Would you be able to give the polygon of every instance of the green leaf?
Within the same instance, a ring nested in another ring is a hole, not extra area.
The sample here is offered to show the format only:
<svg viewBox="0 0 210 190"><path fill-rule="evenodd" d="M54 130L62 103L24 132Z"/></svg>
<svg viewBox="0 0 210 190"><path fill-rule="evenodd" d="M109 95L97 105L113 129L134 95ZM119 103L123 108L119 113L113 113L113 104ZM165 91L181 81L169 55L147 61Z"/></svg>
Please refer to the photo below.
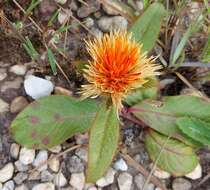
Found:
<svg viewBox="0 0 210 190"><path fill-rule="evenodd" d="M101 107L98 113L97 114L92 127L90 131L89 148L88 170L87 171L87 182L95 182L104 175L109 166L110 165L115 154L118 146L119 132L119 121L116 114L116 109L111 106L107 107L106 103L104 103L99 107Z"/></svg>
<svg viewBox="0 0 210 190"><path fill-rule="evenodd" d="M144 87L140 88L129 94L127 96L124 101L129 105L130 105L130 106L135 104L145 99L154 99L156 98L158 93L157 80L154 78L149 78L151 79L147 79L149 80Z"/></svg>
<svg viewBox="0 0 210 190"><path fill-rule="evenodd" d="M160 168L170 173L175 176L182 176L194 170L198 163L198 160L196 155L193 149L185 144L173 139L169 139L165 136L151 130L149 130L146 135L145 140L145 142L146 148L149 154L151 159L155 162L157 158L158 159L157 164Z"/></svg>
<svg viewBox="0 0 210 190"><path fill-rule="evenodd" d="M153 4L149 6L146 10L134 23L129 30L133 35L134 39L140 43L144 44L143 45L143 51L150 51L153 47L154 46L159 34L161 26L161 22L162 22L164 15L165 17L166 12L162 4L158 3L153 3Z"/></svg>
<svg viewBox="0 0 210 190"><path fill-rule="evenodd" d="M180 56L188 40L192 34L199 30L199 29L202 25L203 17L202 15L199 15L197 19L192 23L190 25L187 30L184 34L175 51L173 56L171 65L175 66L174 65Z"/></svg>
<svg viewBox="0 0 210 190"><path fill-rule="evenodd" d="M183 96L171 96L163 98L162 102L152 103L147 101L143 101L132 107L131 110L134 109L134 115L137 117L149 126L155 130L165 135L173 135L173 137L178 139L186 143L191 144L191 143L199 145L199 143L194 142L192 139L186 138L186 135L182 134L176 123L178 118L187 116L194 117L201 119L205 121L210 121L210 104L203 99L195 96L187 96L181 95Z"/></svg>
<svg viewBox="0 0 210 190"><path fill-rule="evenodd" d="M35 148L39 149L52 147L56 145L60 144L75 134L78 133L87 131L90 128L97 111L97 104L94 100L89 101L89 100L80 101L74 98L66 96L50 96L38 100L33 102L20 113L14 120L11 125L11 132L15 140L19 143L29 148Z"/></svg>
<svg viewBox="0 0 210 190"><path fill-rule="evenodd" d="M196 118L184 117L177 119L177 124L183 133L201 143L205 145L210 145L210 123L208 123Z"/></svg>
<svg viewBox="0 0 210 190"><path fill-rule="evenodd" d="M47 52L48 58L52 71L54 75L57 74L57 70L56 61L55 57L51 49L49 48L47 48Z"/></svg>

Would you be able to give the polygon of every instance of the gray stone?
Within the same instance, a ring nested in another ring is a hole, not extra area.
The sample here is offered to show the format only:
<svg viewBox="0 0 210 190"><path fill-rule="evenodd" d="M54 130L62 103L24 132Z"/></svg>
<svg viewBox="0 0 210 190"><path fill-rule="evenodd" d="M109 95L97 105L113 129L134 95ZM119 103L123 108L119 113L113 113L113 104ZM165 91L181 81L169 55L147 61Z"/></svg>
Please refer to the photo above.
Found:
<svg viewBox="0 0 210 190"><path fill-rule="evenodd" d="M21 111L28 105L28 101L22 96L18 96L20 97L16 97L12 102L10 108L10 112L12 113L16 113Z"/></svg>
<svg viewBox="0 0 210 190"><path fill-rule="evenodd" d="M10 154L13 158L17 159L19 154L20 146L18 144L14 143L12 143L10 147Z"/></svg>
<svg viewBox="0 0 210 190"><path fill-rule="evenodd" d="M120 190L131 190L132 186L132 182L133 184L132 179L133 179L132 175L126 172L124 172L120 174L117 180L118 181L118 185Z"/></svg>
<svg viewBox="0 0 210 190"><path fill-rule="evenodd" d="M19 173L17 173L17 174L14 178L15 183L19 185L23 183L21 182L23 182L27 179L28 175L28 174L21 172Z"/></svg>
<svg viewBox="0 0 210 190"><path fill-rule="evenodd" d="M6 69L2 68L0 70L0 81L4 80L7 76L7 72Z"/></svg>
<svg viewBox="0 0 210 190"><path fill-rule="evenodd" d="M46 162L48 158L48 154L46 150L40 150L32 164L33 166L37 167L44 162ZM38 171L42 171L47 169L47 164L43 165L43 166L38 168Z"/></svg>
<svg viewBox="0 0 210 190"><path fill-rule="evenodd" d="M28 170L29 168L29 166L27 165L25 165L20 161L19 160L15 162L15 166L17 170L18 171L23 172Z"/></svg>
<svg viewBox="0 0 210 190"><path fill-rule="evenodd" d="M104 177L103 177L96 182L96 184L100 187L104 187L109 185L113 183L114 181L114 177L116 173L116 170L112 169L114 168L109 168L109 169Z"/></svg>
<svg viewBox="0 0 210 190"><path fill-rule="evenodd" d="M55 190L55 185L51 183L41 183L37 185L32 188L32 190Z"/></svg>
<svg viewBox="0 0 210 190"><path fill-rule="evenodd" d="M88 17L84 19L84 24L85 22L86 27L91 28L94 24L94 20L92 18Z"/></svg>
<svg viewBox="0 0 210 190"><path fill-rule="evenodd" d="M76 155L82 160L86 162L88 161L88 152L86 148L78 148L75 152Z"/></svg>
<svg viewBox="0 0 210 190"><path fill-rule="evenodd" d="M115 162L113 166L116 170L125 171L129 168L128 167L125 161L121 158Z"/></svg>
<svg viewBox="0 0 210 190"><path fill-rule="evenodd" d="M191 190L192 186L192 184L190 183L191 182L183 178L177 178L173 181L172 185L172 189L175 190Z"/></svg>
<svg viewBox="0 0 210 190"><path fill-rule="evenodd" d="M146 180L144 176L140 173L139 174L135 176L134 181L136 185L138 188L138 189L142 189L144 184ZM150 183L150 185L149 183L145 189L146 190L154 190L155 186L154 185Z"/></svg>
<svg viewBox="0 0 210 190"><path fill-rule="evenodd" d="M60 152L62 148L61 145L56 145L58 146L55 146L51 148L47 149L51 152L54 153L59 153ZM64 95L64 94L63 93L63 95Z"/></svg>
<svg viewBox="0 0 210 190"><path fill-rule="evenodd" d="M15 186L14 182L11 180L7 182L6 182L1 190L14 190Z"/></svg>
<svg viewBox="0 0 210 190"><path fill-rule="evenodd" d="M21 185L16 187L15 190L29 190L27 186L24 184Z"/></svg>
<svg viewBox="0 0 210 190"><path fill-rule="evenodd" d="M81 159L76 156L70 156L72 157L68 158L67 163L67 169L72 173L79 173L84 171L84 164L81 160Z"/></svg>
<svg viewBox="0 0 210 190"><path fill-rule="evenodd" d="M33 162L35 155L35 151L34 149L30 149L23 147L22 149L21 147L20 153L19 160L25 165L31 164Z"/></svg>
<svg viewBox="0 0 210 190"><path fill-rule="evenodd" d="M109 15L119 15L119 11L118 11L111 6L113 1L111 0L106 0L106 3L103 3L103 10Z"/></svg>
<svg viewBox="0 0 210 190"><path fill-rule="evenodd" d="M19 89L20 88L23 81L24 80L20 77L15 78L13 81L6 81L2 84L1 91L3 93L7 91L9 89Z"/></svg>
<svg viewBox="0 0 210 190"><path fill-rule="evenodd" d="M66 0L55 0L55 2L56 2L63 5L64 4L68 1Z"/></svg>
<svg viewBox="0 0 210 190"><path fill-rule="evenodd" d="M125 31L127 30L128 22L125 18L121 16L107 17L103 16L105 17L101 17L98 21L98 25L100 29L104 32L109 32L115 30Z"/></svg>
<svg viewBox="0 0 210 190"><path fill-rule="evenodd" d="M35 171L31 173L30 172L28 179L29 180L40 180L41 176L39 171Z"/></svg>
<svg viewBox="0 0 210 190"><path fill-rule="evenodd" d="M103 36L103 32L97 28L96 27L92 27L91 29L91 33L96 37L101 38Z"/></svg>
<svg viewBox="0 0 210 190"><path fill-rule="evenodd" d="M59 172L59 173L55 175L54 182L55 185L59 187L62 187L66 185L67 184L67 180L63 174L64 173ZM72 175L74 175L73 173Z"/></svg>
<svg viewBox="0 0 210 190"><path fill-rule="evenodd" d="M24 75L25 74L27 69L25 65L15 65L10 68L10 72L11 72L17 75Z"/></svg>
<svg viewBox="0 0 210 190"><path fill-rule="evenodd" d="M84 18L90 15L90 14L95 12L99 10L100 8L100 3L98 1L92 0L88 0L86 1L87 5L83 4L82 5L77 11L77 14L79 18Z"/></svg>
<svg viewBox="0 0 210 190"><path fill-rule="evenodd" d="M71 175L70 182L69 182L71 186L78 190L82 190L85 184L85 177L84 173L75 173Z"/></svg>
<svg viewBox="0 0 210 190"><path fill-rule="evenodd" d="M9 104L3 100L1 98L0 101L0 113L8 112L9 110Z"/></svg>
<svg viewBox="0 0 210 190"><path fill-rule="evenodd" d="M14 171L14 167L12 163L7 163L4 167L0 169L0 182L4 183L5 182L12 178Z"/></svg>
<svg viewBox="0 0 210 190"><path fill-rule="evenodd" d="M53 180L54 176L54 175L49 172L48 170L45 170L41 172L41 181L44 182L49 182Z"/></svg>

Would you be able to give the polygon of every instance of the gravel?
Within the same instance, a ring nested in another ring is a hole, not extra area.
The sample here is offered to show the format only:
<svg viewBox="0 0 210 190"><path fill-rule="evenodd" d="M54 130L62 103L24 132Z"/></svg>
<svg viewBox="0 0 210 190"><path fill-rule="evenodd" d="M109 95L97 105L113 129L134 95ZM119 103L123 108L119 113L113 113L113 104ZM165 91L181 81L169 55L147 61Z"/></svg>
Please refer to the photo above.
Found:
<svg viewBox="0 0 210 190"><path fill-rule="evenodd" d="M120 174L117 180L118 181L118 185L120 190L131 190L133 181L133 179L132 175L126 172L124 172Z"/></svg>
<svg viewBox="0 0 210 190"><path fill-rule="evenodd" d="M173 181L172 186L173 190L191 190L192 186L192 184L187 179L181 178L177 178Z"/></svg>
<svg viewBox="0 0 210 190"><path fill-rule="evenodd" d="M20 153L19 160L25 165L31 164L33 161L35 157L35 151L34 149L30 149L23 147L22 149L21 147Z"/></svg>
<svg viewBox="0 0 210 190"><path fill-rule="evenodd" d="M12 178L14 171L14 167L12 163L7 163L4 167L0 169L0 182L3 183L7 181Z"/></svg>
<svg viewBox="0 0 210 190"><path fill-rule="evenodd" d="M112 168L110 168L107 172L105 176L98 180L96 183L99 187L104 187L109 185L113 183L114 181L114 179L116 172L117 171Z"/></svg>
<svg viewBox="0 0 210 190"><path fill-rule="evenodd" d="M123 171L127 171L128 167L125 161L121 158L115 162L113 166L116 170Z"/></svg>
<svg viewBox="0 0 210 190"><path fill-rule="evenodd" d="M42 163L46 161L47 161L48 157L48 154L46 150L43 150L39 151L39 152L36 157L32 164L32 165L36 167L40 165ZM38 168L38 171L42 171L47 169L47 164L43 165L42 167Z"/></svg>
<svg viewBox="0 0 210 190"><path fill-rule="evenodd" d="M84 173L75 173L73 174L72 174L69 182L71 186L78 190L82 190L85 184L85 177Z"/></svg>

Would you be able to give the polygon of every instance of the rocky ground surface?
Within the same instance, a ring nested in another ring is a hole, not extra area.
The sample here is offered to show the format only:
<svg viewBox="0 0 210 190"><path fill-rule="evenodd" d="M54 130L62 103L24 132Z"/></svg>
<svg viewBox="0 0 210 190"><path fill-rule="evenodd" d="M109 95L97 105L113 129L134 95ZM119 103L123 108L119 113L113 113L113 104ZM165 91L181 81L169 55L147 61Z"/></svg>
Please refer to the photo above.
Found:
<svg viewBox="0 0 210 190"><path fill-rule="evenodd" d="M73 94L78 81L71 80L71 84L66 84L64 78L50 75L37 73L37 72L30 60L24 53L24 49L13 39L13 43L9 45L10 36L1 36L2 40L0 58L0 143L0 189L5 190L53 190L57 189L64 190L128 190L141 190L145 181L145 177L137 170L133 168L119 155L116 158L104 177L100 179L94 184L85 184L85 171L87 164L87 148L82 147L61 156L55 157L74 144L86 144L88 140L88 134L80 134L69 140L63 144L47 150L35 150L22 147L13 141L9 132L9 127L12 120L16 115L34 99L52 94L60 94L71 95ZM128 26L128 22L126 18L120 15L115 11L100 5L99 1L91 0L87 0L88 6L77 1L55 0L62 5L66 5L65 11L60 11L58 17L58 21L61 25L65 20L69 9L73 11L77 18L84 22L85 27L78 35L76 26L71 29L72 34L67 40L67 47L70 49L69 54L71 60L81 56L81 49L83 49L84 45L82 36L86 35L87 31L91 34L97 36L114 29L126 30ZM186 177L175 178L166 172L155 169L154 175L158 177L169 189L176 190L191 190L193 186L202 177L202 172L206 174L209 168L210 152L206 151L201 153L202 159L201 163L203 171L199 165L194 172ZM132 124L125 122L122 130L123 142L128 149L133 158L147 169L151 169L151 162L144 148L142 130ZM55 11L55 4L50 0L43 0L39 7L39 12L42 16L42 19L49 19L48 16ZM161 80L162 88L167 88L167 85L174 83L175 78ZM136 6L136 11L141 11L143 5L141 1L137 1ZM145 190L161 190L151 183ZM43 161L47 161L50 158L49 162L36 170L33 169L41 164ZM200 190L208 190L210 187L200 188ZM34 91L33 86L37 86L38 90Z"/></svg>

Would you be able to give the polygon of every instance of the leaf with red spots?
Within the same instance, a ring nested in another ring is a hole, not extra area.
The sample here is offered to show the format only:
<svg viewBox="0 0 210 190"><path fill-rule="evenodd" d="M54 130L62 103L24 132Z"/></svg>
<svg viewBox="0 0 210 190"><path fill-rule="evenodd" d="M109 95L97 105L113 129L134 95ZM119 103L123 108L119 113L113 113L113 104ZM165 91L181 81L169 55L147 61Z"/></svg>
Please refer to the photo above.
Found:
<svg viewBox="0 0 210 190"><path fill-rule="evenodd" d="M38 100L33 102L20 113L11 124L11 133L16 141L21 144L27 147L31 148L35 147L39 149L52 147L56 145L60 144L75 134L87 131L91 126L92 121L96 114L97 110L97 103L93 100L88 100L80 101L74 98L66 96L50 96Z"/></svg>

